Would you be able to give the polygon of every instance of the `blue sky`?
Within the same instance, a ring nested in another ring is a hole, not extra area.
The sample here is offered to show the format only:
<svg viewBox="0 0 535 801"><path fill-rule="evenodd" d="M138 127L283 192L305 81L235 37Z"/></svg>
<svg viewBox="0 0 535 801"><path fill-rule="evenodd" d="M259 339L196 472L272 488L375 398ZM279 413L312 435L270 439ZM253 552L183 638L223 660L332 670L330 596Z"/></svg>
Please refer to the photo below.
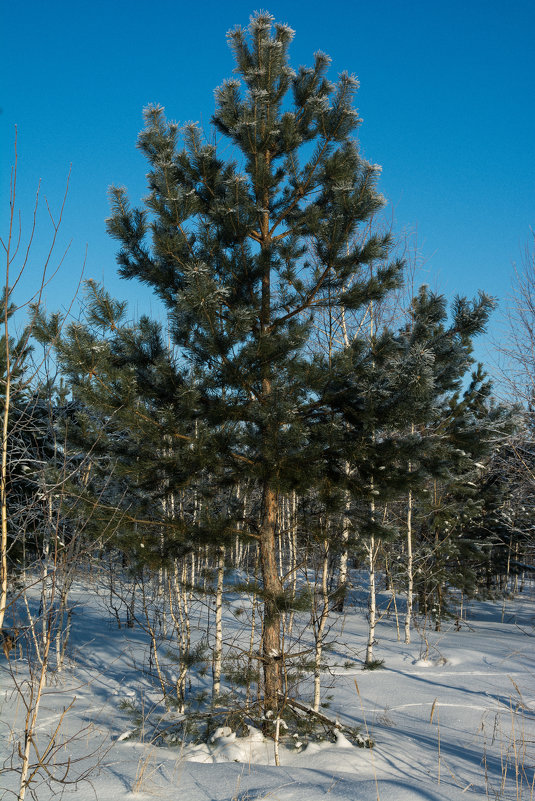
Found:
<svg viewBox="0 0 535 801"><path fill-rule="evenodd" d="M398 233L417 231L418 248L426 267L420 278L450 296L458 293L472 295L480 288L499 298L502 310L510 288L513 262L518 262L535 220L535 3L531 0L442 0L343 2L273 2L260 6L240 1L234 3L121 0L83 2L3 0L0 21L4 33L0 107L0 220L4 237L9 208L9 169L13 152L14 126L18 125L18 197L23 233L30 231L34 194L39 180L52 209L59 209L71 163L72 167L67 203L56 253L56 264L69 241L70 248L55 281L46 290L47 305L52 309L67 304L77 285L86 252L85 277L103 280L113 295L129 299L137 311L155 311L147 289L116 278L116 243L106 235L104 221L108 213L107 188L112 184L126 185L135 204L145 192L145 163L135 147L145 105L153 101L165 105L167 116L180 122L199 120L207 129L213 109L213 89L232 73L233 62L224 34L238 23L246 27L251 12L263 7L296 30L292 52L292 65L309 64L318 48L332 56L332 76L346 69L358 76L361 84L357 103L363 122L359 135L365 157L383 166L381 185ZM36 240L20 295L28 294L37 280L51 233L45 206L41 203ZM499 313L492 325L499 332Z"/></svg>

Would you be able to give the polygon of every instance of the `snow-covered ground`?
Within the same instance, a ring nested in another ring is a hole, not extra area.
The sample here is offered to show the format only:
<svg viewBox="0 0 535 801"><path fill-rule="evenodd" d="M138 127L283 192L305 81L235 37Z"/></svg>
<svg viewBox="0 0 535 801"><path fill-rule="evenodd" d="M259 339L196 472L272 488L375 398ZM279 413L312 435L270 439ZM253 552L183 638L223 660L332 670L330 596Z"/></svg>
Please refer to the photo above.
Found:
<svg viewBox="0 0 535 801"><path fill-rule="evenodd" d="M148 673L149 655L146 636L141 629L117 628L91 582L77 584L71 598L77 602L65 669L47 683L39 712L35 741L42 754L53 735L53 757L49 769L71 782L90 769L88 780L54 787L68 798L73 792L80 801L160 798L175 801L320 801L405 801L409 799L461 801L472 798L533 800L535 749L535 592L532 587L503 607L502 602L472 602L467 623L458 630L446 623L442 632L428 632L428 660L422 638L415 630L410 646L397 641L394 619L384 616L377 629L376 657L385 661L382 670L362 671L362 660L365 648L366 620L362 610L350 608L329 635L333 643L323 684L329 705L325 713L347 725L359 725L376 741L373 749L358 748L340 734L336 742L312 742L302 749L281 748L279 767L274 764L273 744L254 729L241 738L229 729L219 731L210 744L160 746L153 744L148 725L143 741L127 737L133 725L124 702L129 702L148 719L159 698L153 677ZM12 657L10 673L5 657L0 653L0 798L14 796L6 791L17 786L20 741L16 733L26 711L20 693L12 691L14 678L29 699L23 683L28 671L23 659ZM38 801L54 797L45 780L33 790ZM226 636L239 624L229 605L225 619Z"/></svg>

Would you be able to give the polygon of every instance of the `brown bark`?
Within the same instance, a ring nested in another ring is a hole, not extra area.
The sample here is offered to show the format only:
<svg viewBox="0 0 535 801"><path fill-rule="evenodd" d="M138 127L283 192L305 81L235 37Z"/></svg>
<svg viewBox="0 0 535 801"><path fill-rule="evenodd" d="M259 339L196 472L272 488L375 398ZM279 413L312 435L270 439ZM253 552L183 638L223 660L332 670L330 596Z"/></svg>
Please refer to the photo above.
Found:
<svg viewBox="0 0 535 801"><path fill-rule="evenodd" d="M264 683L264 714L273 719L277 718L278 694L282 686L281 622L281 614L278 601L283 591L277 567L276 528L278 501L277 495L268 475L263 480L259 539L260 561L264 598L262 644L262 652ZM265 266L262 281L262 290L260 316L260 337L270 336L269 328L271 320L271 267L268 261ZM263 210L260 217L261 247L265 252L271 245L271 239L269 221L269 189L264 189L262 193ZM262 372L262 386L261 403L268 403L272 390L268 366L264 365ZM263 442L269 451L271 447L277 432L268 426L262 433ZM264 155L266 172L269 172L271 156L268 150Z"/></svg>
<svg viewBox="0 0 535 801"><path fill-rule="evenodd" d="M263 489L260 534L260 559L264 596L264 611L262 649L264 681L264 713L272 712L275 718L278 702L278 694L282 687L282 660L280 631L281 621L281 614L278 602L283 590L277 567L276 554L276 531L277 495L274 489L270 486L269 481L265 481Z"/></svg>

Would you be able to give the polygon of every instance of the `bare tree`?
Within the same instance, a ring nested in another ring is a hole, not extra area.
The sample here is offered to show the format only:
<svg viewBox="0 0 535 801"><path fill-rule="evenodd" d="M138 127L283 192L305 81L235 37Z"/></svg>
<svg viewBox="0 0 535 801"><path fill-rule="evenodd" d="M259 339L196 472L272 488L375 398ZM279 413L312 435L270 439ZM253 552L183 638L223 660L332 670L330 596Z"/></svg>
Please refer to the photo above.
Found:
<svg viewBox="0 0 535 801"><path fill-rule="evenodd" d="M42 308L44 291L59 269L65 254L59 260L58 266L51 268L68 192L69 178L58 214L54 215L47 201L45 202L52 227L51 241L42 263L41 274L33 295L20 304L15 302L15 293L22 278L29 266L36 230L37 213L40 200L40 184L37 188L32 219L28 236L24 242L20 212L17 206L17 176L18 162L17 135L15 130L14 155L10 184L10 207L7 235L0 238L5 258L5 273L1 308L3 329L1 338L2 350L0 356L3 368L0 383L2 402L0 425L2 434L0 454L0 508L1 524L0 547L0 631L2 631L7 605L9 578L8 574L9 526L9 485L8 466L11 441L10 424L14 401L21 398L34 383L46 359L46 353L42 361L28 368L27 359L31 347L32 319L16 340L11 330L12 321L17 312L31 308L34 315Z"/></svg>
<svg viewBox="0 0 535 801"><path fill-rule="evenodd" d="M57 214L44 200L51 226L50 242L44 256L40 258L41 270L33 291L21 302L18 297L23 276L34 266L34 245L40 196L40 184L37 189L29 231L24 231L17 201L18 150L15 132L13 165L11 170L9 215L6 234L0 238L5 260L5 271L0 308L1 323L0 346L0 632L6 663L1 667L9 673L22 717L7 724L14 752L0 772L15 775L9 790L19 801L23 801L28 793L36 797L36 790L43 782L60 789L89 775L95 764L91 758L89 768L72 771L73 765L62 749L73 739L73 735L62 736L60 729L74 699L69 700L51 736L37 736L40 707L51 673L62 671L71 619L68 598L84 535L83 525L67 537L62 511L62 502L68 475L72 477L65 444L57 441L58 433L50 392L42 393L38 387L50 384L48 370L50 346L46 347L39 358L31 358L36 322L43 309L44 293L63 261L66 251L56 259L57 244L68 192L69 179ZM54 465L48 464L45 454L48 445L56 456ZM15 551L17 555L17 584L15 579ZM57 314L56 320L59 330L62 318Z"/></svg>
<svg viewBox="0 0 535 801"><path fill-rule="evenodd" d="M512 293L507 310L507 333L496 346L501 358L501 377L510 396L527 406L532 406L535 395L535 231L532 230L530 239L525 247L520 264L514 266Z"/></svg>
<svg viewBox="0 0 535 801"><path fill-rule="evenodd" d="M535 230L531 229L530 235L522 253L520 263L514 266L512 290L506 312L507 325L505 334L495 345L499 358L499 372L502 390L508 401L518 403L524 421L495 456L494 460L502 474L506 471L513 489L510 496L515 502L509 514L511 534L510 543L513 558L519 568L518 538L524 541L524 556L528 551L533 558L534 542L528 543L531 525L521 523L526 514L531 515L535 504L535 353Z"/></svg>

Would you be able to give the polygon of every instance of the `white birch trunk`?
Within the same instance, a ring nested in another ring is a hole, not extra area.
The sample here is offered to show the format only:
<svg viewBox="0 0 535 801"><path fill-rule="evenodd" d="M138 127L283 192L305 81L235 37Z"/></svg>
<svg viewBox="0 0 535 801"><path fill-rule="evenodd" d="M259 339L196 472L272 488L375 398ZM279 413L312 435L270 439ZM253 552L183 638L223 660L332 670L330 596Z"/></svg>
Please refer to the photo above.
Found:
<svg viewBox="0 0 535 801"><path fill-rule="evenodd" d="M254 660L255 648L256 620L257 597L256 593L254 593L251 600L251 623L247 667L248 678L247 683L245 701L245 710L249 709L251 690L251 684L250 677L252 670ZM258 557L255 566L254 574L255 584L258 576Z"/></svg>
<svg viewBox="0 0 535 801"><path fill-rule="evenodd" d="M19 792L17 797L17 801L24 801L29 782L30 758L30 749L32 744L38 717L39 709L47 674L48 659L51 637L49 636L46 641L41 664L39 678L36 685L31 684L30 697L25 701L26 709L26 713L24 735L24 748L20 751L21 763L19 782Z"/></svg>
<svg viewBox="0 0 535 801"><path fill-rule="evenodd" d="M7 604L8 574L7 549L8 545L7 528L7 459L8 437L8 427L10 400L10 379L9 342L7 323L7 312L8 304L6 299L5 317L6 365L5 393L2 426L2 446L0 480L1 531L0 554L0 631L2 628Z"/></svg>
<svg viewBox="0 0 535 801"><path fill-rule="evenodd" d="M413 567L412 532L412 490L409 490L408 499L407 522L407 590L406 609L405 624L404 628L405 632L405 643L409 644L411 640L411 627L413 607L414 580Z"/></svg>
<svg viewBox="0 0 535 801"><path fill-rule="evenodd" d="M185 694L188 669L188 662L184 657L189 654L191 639L188 598L185 586L187 578L187 570L185 562L183 563L181 580L178 574L178 565L175 561L175 567L173 577L173 587L168 576L170 614L174 624L179 648L179 674L176 680L175 687L177 703L177 711L182 714L185 709Z"/></svg>
<svg viewBox="0 0 535 801"><path fill-rule="evenodd" d="M221 682L223 641L222 630L223 589L224 585L225 553L225 548L221 547L218 552L217 571L216 606L215 615L215 639L213 659L213 676L212 697L215 698L220 695Z"/></svg>
<svg viewBox="0 0 535 801"><path fill-rule="evenodd" d="M368 635L365 664L370 665L373 661L373 647L375 642L376 614L376 592L375 569L375 538L372 533L368 545L369 590L369 618ZM375 518L375 503L374 496L375 490L374 479L372 475L371 486L370 517L373 525ZM374 324L373 303L370 302L370 340L373 348L374 336ZM372 440L375 445L375 430L374 430ZM374 359L371 364L375 367Z"/></svg>
<svg viewBox="0 0 535 801"><path fill-rule="evenodd" d="M350 491L346 491L346 498L342 526L342 548L340 556L338 584L338 592L339 596L336 603L335 608L337 612L343 612L348 582L348 545L351 521L348 513L351 505ZM345 469L346 475L349 475L350 469L349 463L346 463Z"/></svg>
<svg viewBox="0 0 535 801"><path fill-rule="evenodd" d="M321 578L321 600L322 604L321 613L316 618L315 645L314 684L314 693L313 708L315 712L319 712L320 702L321 680L321 663L323 647L325 628L329 613L328 574L329 545L327 539L324 542L324 553Z"/></svg>
<svg viewBox="0 0 535 801"><path fill-rule="evenodd" d="M298 553L297 530L297 494L293 489L291 499L291 506L289 500L289 545L290 559L291 581L292 598L295 599L297 588L297 559ZM295 614L294 610L290 611L288 626L288 636L291 636L294 622Z"/></svg>
<svg viewBox="0 0 535 801"><path fill-rule="evenodd" d="M376 607L376 589L375 566L375 537L372 535L367 546L368 558L369 580L369 616L368 635L365 664L369 664L373 662L373 648L375 640L375 633L377 612Z"/></svg>

